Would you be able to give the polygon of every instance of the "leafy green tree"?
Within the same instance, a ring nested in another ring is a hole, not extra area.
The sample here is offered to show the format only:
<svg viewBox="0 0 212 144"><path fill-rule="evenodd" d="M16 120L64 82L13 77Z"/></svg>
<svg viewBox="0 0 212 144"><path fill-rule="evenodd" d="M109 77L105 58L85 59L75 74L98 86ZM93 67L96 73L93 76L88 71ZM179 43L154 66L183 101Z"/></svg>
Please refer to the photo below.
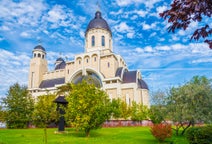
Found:
<svg viewBox="0 0 212 144"><path fill-rule="evenodd" d="M39 127L45 128L46 127L52 123L57 123L58 120L57 105L54 101L56 98L56 96L52 94L46 94L48 95L44 95L37 97L37 102L36 100L35 108L33 114L33 121L36 126Z"/></svg>
<svg viewBox="0 0 212 144"><path fill-rule="evenodd" d="M10 86L10 87L7 94L5 98L3 98L3 105L4 103L6 113L5 118L6 123L8 128L26 128L29 124L31 121L32 114L34 107L34 101L30 94L29 93L26 86L21 86L17 83L13 84L15 85Z"/></svg>
<svg viewBox="0 0 212 144"><path fill-rule="evenodd" d="M121 99L119 98L117 99L112 99L110 107L111 110L110 114L111 112L111 117L112 119L116 119L121 118L122 109L121 108Z"/></svg>
<svg viewBox="0 0 212 144"><path fill-rule="evenodd" d="M147 106L140 104L134 103L136 102L132 102L131 113L131 119L134 121L141 121L149 118L149 110Z"/></svg>
<svg viewBox="0 0 212 144"><path fill-rule="evenodd" d="M93 84L89 84L85 81L82 81L82 82L75 85L73 83L72 88L72 89L66 97L66 99L68 103L65 116L66 121L78 130L82 130L85 132L86 136L89 136L90 132L90 130L100 128L105 121L110 118L110 101L107 94L104 91L97 88Z"/></svg>
<svg viewBox="0 0 212 144"><path fill-rule="evenodd" d="M5 120L5 116L6 114L4 109L3 111L3 106L0 105L0 122L4 122Z"/></svg>
<svg viewBox="0 0 212 144"><path fill-rule="evenodd" d="M124 118L125 120L129 118L131 115L131 109L130 105L126 105L128 104L124 101L121 101L121 118Z"/></svg>
<svg viewBox="0 0 212 144"><path fill-rule="evenodd" d="M152 104L149 111L149 116L151 120L154 124L158 124L162 122L163 121L165 121L166 115L166 109L167 111L165 101L166 96L167 96L165 92L161 90L159 90L154 93L153 94L151 98L152 102Z"/></svg>
<svg viewBox="0 0 212 144"><path fill-rule="evenodd" d="M210 0L173 0L173 1L169 10L167 10L162 13L160 13L160 16L165 19L169 18L168 19L168 22L172 24L168 27L168 31L171 32L175 32L176 29L181 29L186 30L192 22L196 22L200 23L199 28L195 30L192 36L191 35L191 39L197 40L201 39L205 39L205 42L208 43L210 48L212 49L212 40L206 38L211 38L210 36L212 33L212 29L208 23L211 21L203 21L203 20L211 17L212 15L212 1Z"/></svg>
<svg viewBox="0 0 212 144"><path fill-rule="evenodd" d="M167 109L168 109L167 113L169 117L172 121L176 123L176 132L177 136L180 128L182 128L183 129L181 133L182 136L188 128L192 125L194 125L199 122L211 123L212 117L212 111L211 113L212 105L212 90L210 82L206 77L202 76L203 77L195 76L187 83L179 87L175 88L174 87L170 89L169 95L167 99Z"/></svg>

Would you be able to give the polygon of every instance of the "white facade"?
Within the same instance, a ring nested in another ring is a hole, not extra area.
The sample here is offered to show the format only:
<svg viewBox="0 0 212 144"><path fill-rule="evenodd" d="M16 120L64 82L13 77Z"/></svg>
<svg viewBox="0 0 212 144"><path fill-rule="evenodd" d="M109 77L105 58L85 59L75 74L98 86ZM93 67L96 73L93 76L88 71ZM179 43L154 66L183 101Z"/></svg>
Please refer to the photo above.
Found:
<svg viewBox="0 0 212 144"><path fill-rule="evenodd" d="M149 97L148 88L147 84L143 81L141 75L139 71L129 71L123 58L119 55L113 54L112 39L112 34L110 29L107 23L101 16L101 12L97 11L94 19L90 21L85 34L85 49L84 53L79 54L75 56L73 61L65 61L61 58L56 59L55 71L48 71L47 64L46 56L46 52L44 48L40 45L36 46L33 51L33 57L30 63L29 79L28 88L34 97L41 95L46 94L47 91L53 93L57 91L57 87L70 82L77 83L81 81L83 77L88 75L98 82L102 89L106 91L111 99L114 98L120 98L125 101L130 105L134 101L149 106Z"/></svg>

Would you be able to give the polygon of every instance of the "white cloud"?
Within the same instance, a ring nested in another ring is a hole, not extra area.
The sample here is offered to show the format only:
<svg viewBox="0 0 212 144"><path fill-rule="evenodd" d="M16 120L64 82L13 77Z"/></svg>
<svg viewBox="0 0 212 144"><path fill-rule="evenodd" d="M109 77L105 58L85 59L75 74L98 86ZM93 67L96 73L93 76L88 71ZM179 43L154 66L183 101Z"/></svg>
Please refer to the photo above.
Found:
<svg viewBox="0 0 212 144"><path fill-rule="evenodd" d="M153 48L150 46L148 46L144 48L144 51L147 52L154 52Z"/></svg>
<svg viewBox="0 0 212 144"><path fill-rule="evenodd" d="M163 12L169 8L166 6L160 6L156 8L156 10L158 14Z"/></svg>
<svg viewBox="0 0 212 144"><path fill-rule="evenodd" d="M152 7L153 9L154 4L161 1L162 0L116 0L116 3L120 6L125 6L133 4L144 4L146 7L151 9Z"/></svg>
<svg viewBox="0 0 212 144"><path fill-rule="evenodd" d="M134 32L130 32L132 33L127 33L127 37L129 38L133 38L134 34Z"/></svg>
<svg viewBox="0 0 212 144"><path fill-rule="evenodd" d="M4 1L0 1L0 7L1 11L0 18L3 19L5 24L12 24L9 26L15 26L18 24L23 25L27 25L34 26L38 24L38 21L41 16L42 13L46 8L45 4L43 4L42 0L37 0L36 2L33 0L25 0L18 2L14 2L11 0L2 0ZM11 25L15 23L17 24L15 25Z"/></svg>
<svg viewBox="0 0 212 144"><path fill-rule="evenodd" d="M171 47L169 46L158 46L157 45L156 50L168 51L171 50Z"/></svg>
<svg viewBox="0 0 212 144"><path fill-rule="evenodd" d="M205 63L212 63L212 58L200 58L202 59L193 60L190 62L194 64Z"/></svg>
<svg viewBox="0 0 212 144"><path fill-rule="evenodd" d="M5 31L9 31L11 29L7 26L4 25L0 27L0 30Z"/></svg>
<svg viewBox="0 0 212 144"><path fill-rule="evenodd" d="M145 30L155 29L157 25L157 22L155 22L151 24L147 24L144 22L141 24L144 31Z"/></svg>
<svg viewBox="0 0 212 144"><path fill-rule="evenodd" d="M56 23L59 21L62 21L66 19L67 17L64 11L63 12L63 7L59 5L55 5L48 13L47 18L46 18L49 22Z"/></svg>
<svg viewBox="0 0 212 144"><path fill-rule="evenodd" d="M141 17L145 17L146 16L148 12L143 10L138 10L140 11L135 11L133 12L137 14Z"/></svg>
<svg viewBox="0 0 212 144"><path fill-rule="evenodd" d="M21 37L26 38L30 38L32 36L27 32L22 32L20 35Z"/></svg>
<svg viewBox="0 0 212 144"><path fill-rule="evenodd" d="M135 32L134 33L133 27L128 26L125 22L121 22L119 25L114 26L116 30L117 31L121 33L127 33L127 36L128 38L132 38L133 37Z"/></svg>
<svg viewBox="0 0 212 144"><path fill-rule="evenodd" d="M23 84L27 85L28 77L28 73L30 57L24 53L15 53L17 54L1 49L0 50L0 68L1 66L0 73L1 80L0 83L0 87L1 91L0 92L0 96L4 96L4 95L9 88L9 86L17 82L21 84Z"/></svg>
<svg viewBox="0 0 212 144"><path fill-rule="evenodd" d="M2 37L0 37L0 42L4 40L4 38Z"/></svg>
<svg viewBox="0 0 212 144"><path fill-rule="evenodd" d="M149 37L153 37L157 35L156 34L158 33L154 32L152 33L151 33Z"/></svg>

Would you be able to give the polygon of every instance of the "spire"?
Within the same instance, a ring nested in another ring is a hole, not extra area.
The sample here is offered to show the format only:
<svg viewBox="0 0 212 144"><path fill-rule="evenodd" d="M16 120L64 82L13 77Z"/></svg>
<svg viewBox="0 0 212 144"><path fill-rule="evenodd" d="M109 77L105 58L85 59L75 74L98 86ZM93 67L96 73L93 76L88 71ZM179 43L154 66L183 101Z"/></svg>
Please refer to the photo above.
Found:
<svg viewBox="0 0 212 144"><path fill-rule="evenodd" d="M97 11L100 11L101 7L99 1L100 0L97 0L96 4L97 6Z"/></svg>
<svg viewBox="0 0 212 144"><path fill-rule="evenodd" d="M42 45L42 40L39 36L37 39L37 41L38 45Z"/></svg>

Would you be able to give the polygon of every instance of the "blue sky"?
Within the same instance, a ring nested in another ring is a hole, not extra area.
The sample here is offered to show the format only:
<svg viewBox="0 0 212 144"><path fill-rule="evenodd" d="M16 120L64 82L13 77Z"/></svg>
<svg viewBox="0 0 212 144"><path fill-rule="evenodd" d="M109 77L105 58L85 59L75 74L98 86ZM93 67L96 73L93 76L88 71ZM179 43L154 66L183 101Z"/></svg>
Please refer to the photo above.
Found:
<svg viewBox="0 0 212 144"><path fill-rule="evenodd" d="M209 49L207 44L204 44L201 39L199 42L194 41L190 41L190 37L194 30L200 25L207 23L212 27L212 20L207 18L200 24L195 22L191 23L189 28L185 31L179 30L173 34L167 32L168 23L159 17L159 13L169 8L171 0L103 0L98 2L100 3L102 15L107 21L111 29L113 36L113 47L114 53L119 54L124 58L130 70L140 70L143 78L149 86L150 94L159 89L163 89L181 84L189 80L196 75L204 75L212 79L212 50ZM35 0L0 0L0 91L0 97L5 96L10 86L17 82L27 86L28 76L29 64L33 49L38 43L39 39L47 52L47 57L49 66L49 70L53 70L53 65L56 59L61 55L69 60L73 59L74 55L84 52L84 33L89 22L93 18L97 8L97 0Z"/></svg>

